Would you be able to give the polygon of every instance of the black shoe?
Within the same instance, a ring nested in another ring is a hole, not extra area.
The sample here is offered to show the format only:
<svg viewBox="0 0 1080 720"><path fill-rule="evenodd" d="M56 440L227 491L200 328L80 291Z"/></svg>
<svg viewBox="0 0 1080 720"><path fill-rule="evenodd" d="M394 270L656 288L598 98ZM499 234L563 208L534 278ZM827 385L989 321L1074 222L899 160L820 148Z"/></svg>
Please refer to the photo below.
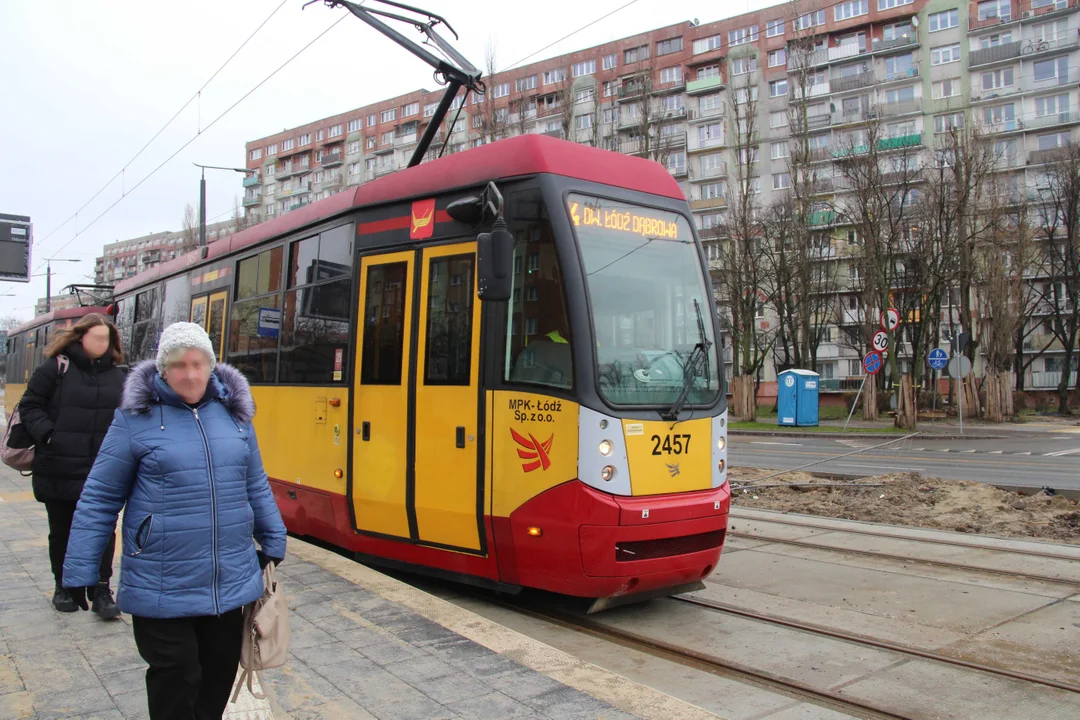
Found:
<svg viewBox="0 0 1080 720"><path fill-rule="evenodd" d="M78 607L66 589L57 586L51 603L58 612L72 613L77 611Z"/></svg>
<svg viewBox="0 0 1080 720"><path fill-rule="evenodd" d="M92 589L92 604L91 608L92 612L104 620L115 619L119 617L121 613L116 604L108 584L104 583L100 583Z"/></svg>

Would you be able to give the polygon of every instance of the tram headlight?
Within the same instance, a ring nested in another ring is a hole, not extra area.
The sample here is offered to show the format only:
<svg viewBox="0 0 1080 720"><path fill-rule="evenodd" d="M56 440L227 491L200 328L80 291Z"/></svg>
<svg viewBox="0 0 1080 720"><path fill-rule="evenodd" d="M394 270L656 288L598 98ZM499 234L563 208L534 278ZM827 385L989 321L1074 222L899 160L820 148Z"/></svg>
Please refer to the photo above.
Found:
<svg viewBox="0 0 1080 720"><path fill-rule="evenodd" d="M610 440L604 439L599 443L598 447L600 454L606 457L610 455L613 449L613 445Z"/></svg>
<svg viewBox="0 0 1080 720"><path fill-rule="evenodd" d="M602 479L606 481L610 481L614 478L615 474L615 467L611 465L608 465L603 467L601 471L601 475Z"/></svg>
<svg viewBox="0 0 1080 720"><path fill-rule="evenodd" d="M719 473L723 473L726 465L724 460L720 460L718 463L718 471Z"/></svg>
<svg viewBox="0 0 1080 720"><path fill-rule="evenodd" d="M724 437L720 437L717 442L717 446L718 450L723 451L726 446L726 440Z"/></svg>

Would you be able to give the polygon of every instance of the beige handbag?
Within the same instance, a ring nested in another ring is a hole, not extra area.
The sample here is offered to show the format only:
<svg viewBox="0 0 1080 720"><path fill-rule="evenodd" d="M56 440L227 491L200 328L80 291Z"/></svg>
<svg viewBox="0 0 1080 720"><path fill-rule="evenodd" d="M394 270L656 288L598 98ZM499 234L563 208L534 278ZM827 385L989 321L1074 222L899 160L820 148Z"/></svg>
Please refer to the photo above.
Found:
<svg viewBox="0 0 1080 720"><path fill-rule="evenodd" d="M259 599L243 609L244 631L240 663L243 670L238 679L231 702L235 703L242 688L246 684L250 693L258 699L264 699L267 695L256 693L253 688L253 677L258 675L259 683L263 684L260 670L283 666L286 661L290 636L287 603L283 590L275 578L274 562L269 562L263 570L264 593Z"/></svg>

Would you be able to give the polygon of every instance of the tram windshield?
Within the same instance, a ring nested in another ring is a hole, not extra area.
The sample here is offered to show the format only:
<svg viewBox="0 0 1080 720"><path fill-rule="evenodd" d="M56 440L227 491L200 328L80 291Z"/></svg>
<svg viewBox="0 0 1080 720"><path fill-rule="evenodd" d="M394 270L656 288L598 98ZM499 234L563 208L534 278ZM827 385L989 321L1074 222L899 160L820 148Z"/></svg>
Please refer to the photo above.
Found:
<svg viewBox="0 0 1080 720"><path fill-rule="evenodd" d="M596 334L599 392L610 404L633 406L669 406L678 400L687 385L686 404L712 404L720 389L720 370L711 312L713 302L709 297L700 258L689 223L679 214L620 201L573 194L567 198L567 207L580 249Z"/></svg>

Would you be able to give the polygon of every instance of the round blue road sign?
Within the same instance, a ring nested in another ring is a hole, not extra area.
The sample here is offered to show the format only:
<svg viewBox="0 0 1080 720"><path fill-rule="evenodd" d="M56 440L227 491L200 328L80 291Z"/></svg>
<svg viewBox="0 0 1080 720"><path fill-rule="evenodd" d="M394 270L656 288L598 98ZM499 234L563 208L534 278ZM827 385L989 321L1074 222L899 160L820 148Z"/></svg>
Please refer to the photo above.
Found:
<svg viewBox="0 0 1080 720"><path fill-rule="evenodd" d="M882 364L882 356L880 352L876 351L870 351L863 357L863 366L866 373L872 375L876 374L881 370Z"/></svg>
<svg viewBox="0 0 1080 720"><path fill-rule="evenodd" d="M932 369L939 370L945 368L948 362L948 353L940 348L935 348L928 354L928 363Z"/></svg>

